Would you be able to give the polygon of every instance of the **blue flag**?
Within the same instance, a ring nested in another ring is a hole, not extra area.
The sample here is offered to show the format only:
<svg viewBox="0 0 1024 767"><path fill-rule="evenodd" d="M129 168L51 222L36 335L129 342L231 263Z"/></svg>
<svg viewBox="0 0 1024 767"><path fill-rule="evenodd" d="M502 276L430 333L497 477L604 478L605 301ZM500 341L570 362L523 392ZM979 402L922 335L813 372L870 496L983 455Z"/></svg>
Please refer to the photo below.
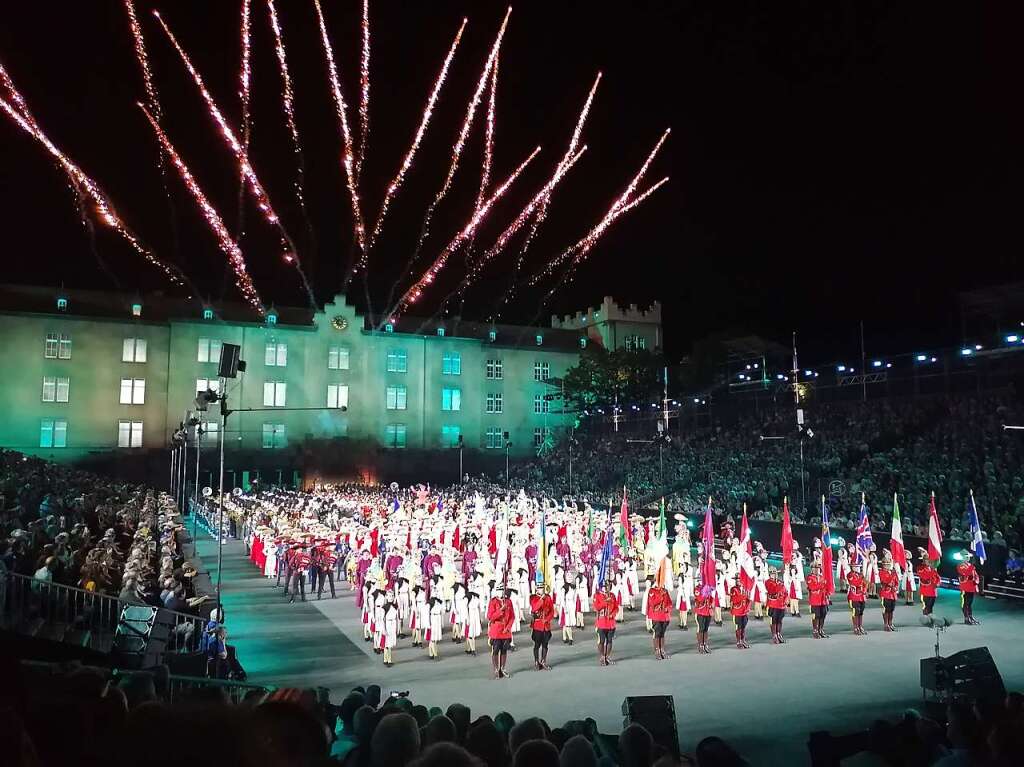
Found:
<svg viewBox="0 0 1024 767"><path fill-rule="evenodd" d="M858 522L856 530L855 548L856 558L854 565L862 559L866 559L873 541L870 525L869 516L869 509L866 504L862 501Z"/></svg>
<svg viewBox="0 0 1024 767"><path fill-rule="evenodd" d="M605 531L605 543L603 548L599 567L598 580L598 587L602 588L607 576L608 570L612 556L612 536L610 528Z"/></svg>
<svg viewBox="0 0 1024 767"><path fill-rule="evenodd" d="M967 512L968 510L970 529L970 539L969 548L978 559L980 564L984 564L986 557L986 553L979 520L973 495L973 491L970 492Z"/></svg>

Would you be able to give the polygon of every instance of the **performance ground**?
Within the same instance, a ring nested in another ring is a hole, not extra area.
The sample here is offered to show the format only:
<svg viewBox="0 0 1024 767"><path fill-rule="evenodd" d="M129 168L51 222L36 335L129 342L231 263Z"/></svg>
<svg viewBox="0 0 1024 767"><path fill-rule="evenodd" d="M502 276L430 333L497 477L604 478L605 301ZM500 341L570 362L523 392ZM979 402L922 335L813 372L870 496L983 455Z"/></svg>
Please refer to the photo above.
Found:
<svg viewBox="0 0 1024 767"><path fill-rule="evenodd" d="M920 606L897 605L895 634L882 633L880 604L872 599L865 615L866 638L852 635L846 609L834 607L827 624L831 639L812 640L809 615L784 620L785 646L772 646L767 624L752 619L748 632L749 650L736 650L730 620L710 631L711 656L696 655L693 626L685 632L672 625L667 636L668 661L655 661L641 615L629 612L617 632L611 669L598 667L592 621L571 646L563 645L556 631L549 653L550 672L533 671L530 635L524 631L518 635L519 650L509 655L510 680L493 680L485 637L478 641L478 657L465 656L462 646L447 640L440 644L442 659L434 663L404 638L394 652L395 667L387 668L363 639L353 592L341 583L337 598L288 605L279 588L257 574L239 541L225 544L223 590L230 642L234 645L251 681L284 686L328 686L336 703L355 685L379 684L384 692L408 690L414 702L444 708L456 701L470 706L473 717L507 711L518 719L537 714L556 727L569 720L594 717L603 733L620 731L622 698L633 695L674 695L681 747L691 751L703 736L724 735L755 765L807 765L806 736L817 729L843 734L866 727L873 719L898 716L906 707L920 705L919 659L934 655L935 632L919 625ZM975 612L982 625L969 628L957 622L940 636L942 655L987 645L1009 690L1024 690L1024 608L1001 600L978 599ZM935 613L959 622L959 594L942 590ZM215 543L205 537L198 546L204 562L216 567Z"/></svg>

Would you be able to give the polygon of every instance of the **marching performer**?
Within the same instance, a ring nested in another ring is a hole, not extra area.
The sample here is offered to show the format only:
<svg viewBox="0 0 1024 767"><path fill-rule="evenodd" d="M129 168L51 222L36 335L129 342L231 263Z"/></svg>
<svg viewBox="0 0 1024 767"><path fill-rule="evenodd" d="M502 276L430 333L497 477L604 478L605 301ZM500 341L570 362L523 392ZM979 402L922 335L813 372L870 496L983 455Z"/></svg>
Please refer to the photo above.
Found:
<svg viewBox="0 0 1024 767"><path fill-rule="evenodd" d="M695 598L695 615L698 626L697 635L697 648L699 654L710 654L711 650L707 645L709 628L715 608L715 588L710 585L703 585Z"/></svg>
<svg viewBox="0 0 1024 767"><path fill-rule="evenodd" d="M812 566L812 574L806 578L806 582L809 594L809 601L812 618L812 635L815 639L828 637L824 630L824 625L828 607L827 585L822 573L822 567L819 563Z"/></svg>
<svg viewBox="0 0 1024 767"><path fill-rule="evenodd" d="M839 537L836 559L835 584L837 584L840 591L845 593L847 589L847 577L850 571L850 566L849 553L846 548L845 541Z"/></svg>
<svg viewBox="0 0 1024 767"><path fill-rule="evenodd" d="M546 661L551 634L551 626L555 610L549 587L545 585L538 588L530 598L530 611L534 658L536 670L551 670Z"/></svg>
<svg viewBox="0 0 1024 767"><path fill-rule="evenodd" d="M653 645L655 659L667 659L664 647L665 635L671 615L672 601L670 594L663 586L653 583L647 591L646 600L646 616L652 622L653 630Z"/></svg>
<svg viewBox="0 0 1024 767"><path fill-rule="evenodd" d="M392 651L397 642L397 637L399 622L399 612L393 591L388 591L385 596L385 602L382 609L381 620L382 626L380 646L383 656L384 667L390 667L394 665Z"/></svg>
<svg viewBox="0 0 1024 767"><path fill-rule="evenodd" d="M678 624L681 629L688 630L688 615L693 603L693 573L691 568L688 563L681 570L677 578L677 583L675 601L675 606L678 613Z"/></svg>
<svg viewBox="0 0 1024 767"><path fill-rule="evenodd" d="M980 577L975 566L971 563L972 553L966 549L960 552L962 562L956 567L961 594L962 611L965 625L979 625L979 621L973 617L973 602L975 595L979 591Z"/></svg>
<svg viewBox="0 0 1024 767"><path fill-rule="evenodd" d="M914 603L915 578L912 554L910 550L906 550L906 556L907 564L906 568L898 568L897 574L899 578L898 588L904 590L905 602L906 606Z"/></svg>
<svg viewBox="0 0 1024 767"><path fill-rule="evenodd" d="M867 588L867 582L862 573L853 568L847 577L848 590L847 597L850 605L853 634L862 636L868 634L863 627L863 618Z"/></svg>
<svg viewBox="0 0 1024 767"><path fill-rule="evenodd" d="M918 548L918 555L920 563L917 569L917 575L919 582L919 590L922 602L922 615L931 615L937 597L937 589L940 584L940 577L938 571L928 562L927 551L922 548Z"/></svg>
<svg viewBox="0 0 1024 767"><path fill-rule="evenodd" d="M576 627L581 629L585 627L584 618L585 614L590 611L590 594L587 579L582 571L577 575L576 584L577 599L576 612Z"/></svg>
<svg viewBox="0 0 1024 767"><path fill-rule="evenodd" d="M410 589L408 579L403 576L399 576L397 583L396 602L398 607L399 619L398 635L400 639L405 636L404 631L406 624L410 617Z"/></svg>
<svg viewBox="0 0 1024 767"><path fill-rule="evenodd" d="M783 581L779 579L778 569L769 566L769 577L766 583L767 604L769 615L771 619L771 635L773 644L781 644L785 642L782 635L782 624L786 610L786 606L789 600L787 589Z"/></svg>
<svg viewBox="0 0 1024 767"><path fill-rule="evenodd" d="M470 655L476 656L476 639L482 633L481 620L481 610L482 608L480 596L477 592L473 591L467 593L466 608L467 613L466 632L466 642L467 646L465 652Z"/></svg>
<svg viewBox="0 0 1024 767"><path fill-rule="evenodd" d="M409 626L412 632L412 647L418 647L422 646L423 629L422 628L429 619L429 613L426 612L426 597L425 592L418 582L417 581L411 590L411 597Z"/></svg>
<svg viewBox="0 0 1024 767"><path fill-rule="evenodd" d="M786 590L788 607L791 615L795 617L801 617L800 608L800 601L802 598L802 567L797 565L795 561L784 567L783 583Z"/></svg>
<svg viewBox="0 0 1024 767"><path fill-rule="evenodd" d="M645 617L646 629L648 633L653 633L653 622L649 616L647 607L650 591L654 584L654 577L652 573L651 575L646 576L644 584L644 591L640 608L641 612Z"/></svg>
<svg viewBox="0 0 1024 767"><path fill-rule="evenodd" d="M750 649L745 637L745 632L748 621L748 617L751 604L751 600L746 590L737 578L730 592L730 611L733 617L735 630L736 645L738 649Z"/></svg>
<svg viewBox="0 0 1024 767"><path fill-rule="evenodd" d="M722 626L722 608L728 606L728 588L725 573L725 567L723 563L719 561L715 566L716 578L714 598L714 621L716 626Z"/></svg>
<svg viewBox="0 0 1024 767"><path fill-rule="evenodd" d="M862 572L868 585L868 596L872 598L877 598L877 587L880 582L880 576L876 544L872 543L869 548L868 554L864 563Z"/></svg>
<svg viewBox="0 0 1024 767"><path fill-rule="evenodd" d="M753 607L755 620L763 620L766 608L767 594L766 590L767 572L764 562L760 557L753 557L754 575L754 580L750 597Z"/></svg>
<svg viewBox="0 0 1024 767"><path fill-rule="evenodd" d="M883 630L889 632L897 631L893 625L894 612L899 588L899 578L894 569L894 563L888 550L886 550L883 557L882 568L879 575L881 585L879 591L883 609Z"/></svg>
<svg viewBox="0 0 1024 767"><path fill-rule="evenodd" d="M444 613L444 605L439 592L426 602L426 610L427 618L424 622L425 628L425 639L428 649L428 657L439 661L438 643L442 635L442 617Z"/></svg>
<svg viewBox="0 0 1024 767"><path fill-rule="evenodd" d="M559 624L562 631L562 642L573 645L573 627L576 621L577 598L575 584L575 577L566 577L561 590L559 618Z"/></svg>
<svg viewBox="0 0 1024 767"><path fill-rule="evenodd" d="M597 613L596 626L599 637L598 645L599 653L599 665L604 666L612 665L611 654L616 625L616 618L620 610L619 600L613 591L611 581L606 579L601 589L594 599L594 606Z"/></svg>
<svg viewBox="0 0 1024 767"><path fill-rule="evenodd" d="M507 590L502 597L491 599L487 610L488 628L488 635L491 646L492 665L495 679L506 678L510 676L506 669L507 656L512 637L511 632L511 627L514 620L514 611L511 601L511 594Z"/></svg>

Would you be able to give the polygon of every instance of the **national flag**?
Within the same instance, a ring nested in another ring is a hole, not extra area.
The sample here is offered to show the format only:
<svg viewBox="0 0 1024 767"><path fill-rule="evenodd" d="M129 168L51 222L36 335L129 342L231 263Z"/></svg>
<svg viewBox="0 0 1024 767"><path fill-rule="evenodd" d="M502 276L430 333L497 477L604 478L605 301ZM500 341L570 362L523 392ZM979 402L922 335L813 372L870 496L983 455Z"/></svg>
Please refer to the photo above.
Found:
<svg viewBox="0 0 1024 767"><path fill-rule="evenodd" d="M941 559L941 545L943 537L939 522L935 500L935 495L932 491L930 502L928 534L928 559L937 561Z"/></svg>
<svg viewBox="0 0 1024 767"><path fill-rule="evenodd" d="M620 548L626 549L632 541L632 533L630 527L628 511L628 505L626 489L624 486L622 500L620 510Z"/></svg>
<svg viewBox="0 0 1024 767"><path fill-rule="evenodd" d="M457 551L459 551L461 546L460 527L459 525L456 525L453 535L452 540L452 547Z"/></svg>
<svg viewBox="0 0 1024 767"><path fill-rule="evenodd" d="M712 500L709 496L701 542L701 551L703 558L701 569L701 584L713 588L716 584L716 579L714 541L714 532L712 514Z"/></svg>
<svg viewBox="0 0 1024 767"><path fill-rule="evenodd" d="M665 510L664 498L662 497L660 515L656 527L654 536L646 547L647 556L656 564L655 584L659 586L664 586L666 582L666 576L667 570L666 565L669 554L669 550L667 542L667 524Z"/></svg>
<svg viewBox="0 0 1024 767"><path fill-rule="evenodd" d="M745 589L749 592L753 587L755 579L755 574L752 553L752 544L747 515L746 503L744 503L741 523L738 559L740 581Z"/></svg>
<svg viewBox="0 0 1024 767"><path fill-rule="evenodd" d="M587 541L589 545L593 540L594 529L593 522L593 509L588 504L588 512L587 535Z"/></svg>
<svg viewBox="0 0 1024 767"><path fill-rule="evenodd" d="M873 540L870 525L869 513L870 511L866 504L866 498L862 492L862 502L855 535L855 558L852 564L856 565L863 559L867 559Z"/></svg>
<svg viewBox="0 0 1024 767"><path fill-rule="evenodd" d="M391 509L393 513L397 513L400 508L400 503L397 495L393 500Z"/></svg>
<svg viewBox="0 0 1024 767"><path fill-rule="evenodd" d="M612 537L610 529L604 536L604 546L602 550L601 558L599 566L598 579L598 588L603 587L605 581L608 573L608 570L612 556Z"/></svg>
<svg viewBox="0 0 1024 767"><path fill-rule="evenodd" d="M547 567L548 549L546 537L546 531L547 527L546 518L546 506L542 506L542 514L540 526L540 538L538 564L538 571L536 577L537 582L542 584L546 582L547 572Z"/></svg>
<svg viewBox="0 0 1024 767"><path fill-rule="evenodd" d="M781 537L782 560L784 565L789 565L792 560L794 542L791 524L790 513L788 505L788 497L784 497Z"/></svg>
<svg viewBox="0 0 1024 767"><path fill-rule="evenodd" d="M826 584L826 594L830 595L835 592L835 588L829 519L829 511L825 501L825 496L822 494L822 520L821 524L822 528L821 536L822 550L822 574Z"/></svg>
<svg viewBox="0 0 1024 767"><path fill-rule="evenodd" d="M406 546L407 552L412 552L412 546L411 525L407 532L407 537Z"/></svg>
<svg viewBox="0 0 1024 767"><path fill-rule="evenodd" d="M978 559L980 564L984 564L986 559L986 553L979 519L973 494L973 490L970 491L968 510L970 525L970 541L969 548Z"/></svg>
<svg viewBox="0 0 1024 767"><path fill-rule="evenodd" d="M371 540L370 551L371 555L375 557L379 554L378 538L379 538L379 528L373 528L370 533L370 542Z"/></svg>
<svg viewBox="0 0 1024 767"><path fill-rule="evenodd" d="M898 496L894 492L894 498L892 524L892 528L890 540L890 550L894 563L898 565L903 572L907 569L907 560L902 531L902 524L898 502Z"/></svg>

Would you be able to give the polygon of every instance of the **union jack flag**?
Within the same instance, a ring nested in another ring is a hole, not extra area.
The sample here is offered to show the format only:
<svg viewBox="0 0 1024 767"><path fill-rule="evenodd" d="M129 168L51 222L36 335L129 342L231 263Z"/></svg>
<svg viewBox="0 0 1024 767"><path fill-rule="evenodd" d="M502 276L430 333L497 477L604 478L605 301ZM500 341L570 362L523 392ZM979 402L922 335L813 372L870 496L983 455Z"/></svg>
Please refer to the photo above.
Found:
<svg viewBox="0 0 1024 767"><path fill-rule="evenodd" d="M866 559L871 546L873 542L869 519L869 508L862 502L856 531L855 550L855 560L853 564L859 563L862 558Z"/></svg>

